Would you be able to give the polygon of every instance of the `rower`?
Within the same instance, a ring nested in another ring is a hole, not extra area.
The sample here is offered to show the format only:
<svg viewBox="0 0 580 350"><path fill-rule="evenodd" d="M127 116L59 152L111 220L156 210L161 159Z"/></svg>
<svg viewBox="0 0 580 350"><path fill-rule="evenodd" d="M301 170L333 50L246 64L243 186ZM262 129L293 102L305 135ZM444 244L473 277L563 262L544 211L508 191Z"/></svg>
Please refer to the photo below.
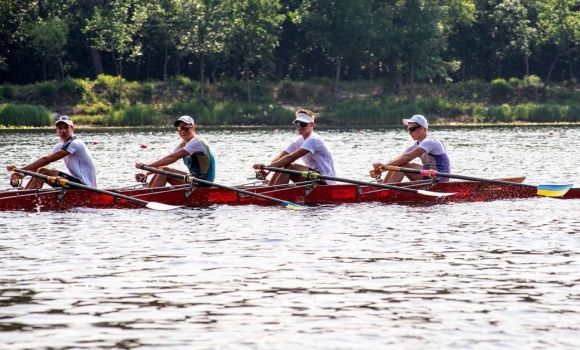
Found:
<svg viewBox="0 0 580 350"><path fill-rule="evenodd" d="M181 158L190 172L200 179L207 181L213 182L215 177L215 160L213 155L207 142L196 136L195 131L195 124L193 118L189 116L182 116L175 121L174 125L182 141L171 153L164 157L151 163L136 162L135 167L140 170L143 165L150 167L157 168L170 172L185 175L190 174L166 166L174 163ZM184 179L178 178L156 173L146 187L163 187L168 183L173 186L187 183ZM198 184L201 187L209 187L208 184Z"/></svg>
<svg viewBox="0 0 580 350"><path fill-rule="evenodd" d="M90 152L83 141L74 135L75 127L72 120L67 115L60 115L55 118L55 128L60 140L50 153L19 169L23 170L27 170L49 176L57 176L66 179L67 181L82 184L93 187L97 187L96 175L96 171L93 159ZM25 187L27 189L37 189L41 188L45 182L54 187L61 185L48 182L39 177L32 177ZM45 168L48 165L63 158L63 160L70 174L53 169ZM11 182L21 179L26 175L21 173L13 173ZM6 167L10 171L16 167L12 164Z"/></svg>
<svg viewBox="0 0 580 350"><path fill-rule="evenodd" d="M428 134L428 123L425 117L421 115L415 115L409 119L403 119L403 123L408 127L408 132L415 142L395 159L389 161L384 165L427 170L435 170L442 173L450 173L450 161L444 146L438 139ZM389 171L381 183L396 183L401 181L405 175L412 182L431 178L420 174ZM374 163L371 172L371 176L379 178L381 173L384 169L382 163ZM422 164L412 163L415 158L420 158ZM446 182L450 179L441 177L437 179L440 182Z"/></svg>
<svg viewBox="0 0 580 350"><path fill-rule="evenodd" d="M320 174L328 176L336 176L334 160L330 149L321 137L313 131L315 125L314 120L315 117L312 111L304 109L298 109L295 114L295 118L293 123L296 128L297 132L300 136L284 150L273 159L267 167L273 167L289 169L299 171L314 171ZM272 177L267 185L287 184L291 180L294 182L299 182L308 181L306 176L277 172ZM259 163L253 165L254 170L260 170L266 165ZM319 180L323 183L330 184L336 183L335 181L327 180ZM293 163L300 158L301 158L305 165Z"/></svg>

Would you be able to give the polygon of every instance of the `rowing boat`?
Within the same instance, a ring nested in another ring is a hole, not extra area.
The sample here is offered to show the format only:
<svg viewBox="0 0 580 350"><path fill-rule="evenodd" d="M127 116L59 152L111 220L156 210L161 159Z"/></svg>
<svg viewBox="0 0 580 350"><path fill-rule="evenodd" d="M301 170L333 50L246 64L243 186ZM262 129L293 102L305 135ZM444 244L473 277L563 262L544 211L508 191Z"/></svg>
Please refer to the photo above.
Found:
<svg viewBox="0 0 580 350"><path fill-rule="evenodd" d="M356 203L374 202L386 204L425 204L474 202L537 197L537 191L532 188L507 186L503 184L494 184L472 181L455 181L436 183L425 181L400 183L395 186L438 192L455 193L450 196L436 197L388 189L350 184L322 185L315 181L309 181L301 183L273 186L263 186L259 184L249 184L234 187L253 193L290 202L307 205ZM35 190L11 189L0 191L0 211L58 211L81 207L102 209L125 208L142 208L143 206L133 201L83 189L75 189L65 186L60 188L51 188ZM149 202L156 202L174 206L203 207L214 205L271 205L272 201L257 197L246 195L223 188L199 188L186 183L185 185L150 188L135 186L106 190L125 196ZM580 199L580 188L572 187L561 199ZM524 178L502 179L511 182L522 182Z"/></svg>

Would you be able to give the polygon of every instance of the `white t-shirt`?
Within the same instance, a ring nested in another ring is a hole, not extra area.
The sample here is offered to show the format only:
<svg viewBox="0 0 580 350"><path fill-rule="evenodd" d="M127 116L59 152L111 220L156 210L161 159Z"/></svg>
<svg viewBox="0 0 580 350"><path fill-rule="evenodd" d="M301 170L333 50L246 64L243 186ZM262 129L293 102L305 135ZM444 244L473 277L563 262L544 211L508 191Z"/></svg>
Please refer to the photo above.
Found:
<svg viewBox="0 0 580 350"><path fill-rule="evenodd" d="M441 141L434 137L427 135L425 139L421 141L415 141L412 146L408 147L405 151L405 154L409 153L419 147L426 151L420 157L423 166L428 169L435 169L439 172L443 172L450 173L450 162L445 148Z"/></svg>
<svg viewBox="0 0 580 350"><path fill-rule="evenodd" d="M183 147L190 155L195 153L200 152L204 154L208 154L207 148L206 148L200 140L196 137L191 140ZM181 149L181 145L177 145L174 149L172 153L175 153Z"/></svg>
<svg viewBox="0 0 580 350"><path fill-rule="evenodd" d="M306 166L317 171L322 175L332 176L336 176L335 166L332 154L330 150L322 138L313 131L305 140L301 135L284 150L288 153L292 153L301 148L310 152L301 158ZM337 181L326 180L326 184L335 184Z"/></svg>
<svg viewBox="0 0 580 350"><path fill-rule="evenodd" d="M83 141L73 135L73 139L66 142L61 142L54 147L51 153L54 153L62 149L68 152L70 154L62 158L71 175L81 180L83 184L93 187L97 187L96 174L96 170L92 156Z"/></svg>

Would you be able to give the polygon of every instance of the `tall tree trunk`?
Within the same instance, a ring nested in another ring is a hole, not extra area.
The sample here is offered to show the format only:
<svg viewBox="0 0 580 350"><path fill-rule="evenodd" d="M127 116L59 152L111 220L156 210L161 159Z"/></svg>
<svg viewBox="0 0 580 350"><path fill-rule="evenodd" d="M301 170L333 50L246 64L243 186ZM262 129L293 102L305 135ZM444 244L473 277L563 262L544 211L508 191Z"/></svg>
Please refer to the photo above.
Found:
<svg viewBox="0 0 580 350"><path fill-rule="evenodd" d="M461 81L464 82L466 81L466 77L465 73L466 67L466 59L465 46L463 43L462 48L462 53L461 72Z"/></svg>
<svg viewBox="0 0 580 350"><path fill-rule="evenodd" d="M119 69L117 63L115 53L113 50L112 52L111 52L114 65L116 75L119 76L120 72L119 74Z"/></svg>
<svg viewBox="0 0 580 350"><path fill-rule="evenodd" d="M123 66L122 55L119 59L119 105L121 104L122 100L122 88L123 70Z"/></svg>
<svg viewBox="0 0 580 350"><path fill-rule="evenodd" d="M576 82L575 79L573 72L573 67L572 58L570 53L569 51L567 57L568 55L569 69L569 78L570 82L569 83L569 88L571 89L572 93L575 89Z"/></svg>
<svg viewBox="0 0 580 350"><path fill-rule="evenodd" d="M96 48L91 48L91 57L93 64L95 75L95 77L104 73L103 65L102 62L99 50L95 49Z"/></svg>
<svg viewBox="0 0 580 350"><path fill-rule="evenodd" d="M250 74L248 65L245 65L244 69L246 81L246 85L247 93L248 103L251 104L251 90L250 79L249 74Z"/></svg>
<svg viewBox="0 0 580 350"><path fill-rule="evenodd" d="M167 76L167 69L169 57L168 54L168 43L169 42L165 41L165 50L164 65L163 78L163 82L166 82Z"/></svg>
<svg viewBox="0 0 580 350"><path fill-rule="evenodd" d="M398 53L393 53L388 59L389 68L389 72L388 77L386 84L386 91L393 94L398 95L402 92L402 74L399 69L400 59Z"/></svg>
<svg viewBox="0 0 580 350"><path fill-rule="evenodd" d="M204 55L202 52L200 59L200 84L201 98L204 99L205 84L204 69Z"/></svg>
<svg viewBox="0 0 580 350"><path fill-rule="evenodd" d="M61 75L61 81L65 80L64 79L64 73L63 68L62 59L60 55L57 56L57 57L60 69Z"/></svg>
<svg viewBox="0 0 580 350"><path fill-rule="evenodd" d="M411 62L410 73L410 78L409 76L410 84L411 100L414 101L416 96L414 88L414 58Z"/></svg>
<svg viewBox="0 0 580 350"><path fill-rule="evenodd" d="M148 52L147 62L146 79L146 81L149 81L150 77L150 73L151 57L151 51Z"/></svg>
<svg viewBox="0 0 580 350"><path fill-rule="evenodd" d="M557 62L561 55L561 53L558 53L555 58L552 62L549 69L548 74L541 89L542 92L546 91L548 85L550 81L553 70Z"/></svg>
<svg viewBox="0 0 580 350"><path fill-rule="evenodd" d="M525 77L529 77L530 73L529 72L529 56L527 55L525 55L524 58L525 75Z"/></svg>
<svg viewBox="0 0 580 350"><path fill-rule="evenodd" d="M336 64L335 81L333 94L334 96L334 100L336 101L338 97L338 86L340 78L341 63L342 61L340 56L337 56L336 60Z"/></svg>
<svg viewBox="0 0 580 350"><path fill-rule="evenodd" d="M42 64L43 76L43 81L46 81L47 79L47 67L46 60L43 60Z"/></svg>
<svg viewBox="0 0 580 350"><path fill-rule="evenodd" d="M176 71L176 75L181 75L180 57L180 53L181 52L177 51L175 53L175 61Z"/></svg>

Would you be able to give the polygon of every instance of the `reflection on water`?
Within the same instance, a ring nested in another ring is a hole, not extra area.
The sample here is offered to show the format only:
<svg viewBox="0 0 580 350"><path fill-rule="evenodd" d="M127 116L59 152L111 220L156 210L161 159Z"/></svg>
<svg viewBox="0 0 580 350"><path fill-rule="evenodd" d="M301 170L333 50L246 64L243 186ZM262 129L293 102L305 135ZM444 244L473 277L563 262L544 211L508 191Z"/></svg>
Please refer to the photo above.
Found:
<svg viewBox="0 0 580 350"><path fill-rule="evenodd" d="M575 233L580 232L579 200L534 199L421 206L367 204L324 206L303 213L278 207L226 206L158 212L151 210L103 210L81 209L56 213L0 212L0 344L2 349L135 348L364 349L389 346L400 348L573 348L580 312L579 265L580 244ZM580 147L580 128L521 127L517 128L436 129L451 153L454 172L485 177L528 175L527 183L547 181L578 181L578 168L565 151ZM90 144L100 170L99 181L103 187L131 183L134 161L155 159L171 150L177 138L173 131L120 132L77 132ZM218 157L218 181L227 185L251 181L251 163L270 160L293 136L289 130L200 131L211 144ZM320 130L337 155L342 176L364 180L371 162L393 158L410 142L403 130ZM56 135L10 133L0 143L2 163L24 164L52 148Z"/></svg>

